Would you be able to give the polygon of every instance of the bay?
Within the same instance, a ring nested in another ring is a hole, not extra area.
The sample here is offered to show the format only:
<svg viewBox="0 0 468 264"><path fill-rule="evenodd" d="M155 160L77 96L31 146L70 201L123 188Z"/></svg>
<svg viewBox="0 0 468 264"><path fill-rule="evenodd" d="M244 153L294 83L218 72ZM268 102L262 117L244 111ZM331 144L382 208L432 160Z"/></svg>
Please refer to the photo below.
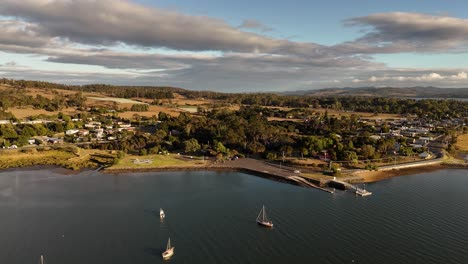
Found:
<svg viewBox="0 0 468 264"><path fill-rule="evenodd" d="M0 262L13 264L38 263L39 257L43 253L47 264L110 263L289 263L465 263L468 255L468 176L465 170L441 170L429 173L398 177L366 185L367 189L373 192L372 196L360 197L348 192L338 191L333 195L318 191L235 172L155 172L110 174L88 171L72 174L63 169L43 168L30 168L0 171ZM256 225L255 219L263 204L274 224L274 229L269 229ZM175 248L175 255L170 261L163 261L161 256L169 236ZM159 221L159 207L166 211L166 219Z"/></svg>

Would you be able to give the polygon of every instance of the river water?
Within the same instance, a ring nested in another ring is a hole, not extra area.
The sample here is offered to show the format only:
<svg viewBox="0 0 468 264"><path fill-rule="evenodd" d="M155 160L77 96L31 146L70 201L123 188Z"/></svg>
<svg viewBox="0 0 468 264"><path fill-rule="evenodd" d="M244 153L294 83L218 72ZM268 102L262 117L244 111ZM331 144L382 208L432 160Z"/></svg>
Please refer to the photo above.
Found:
<svg viewBox="0 0 468 264"><path fill-rule="evenodd" d="M394 178L366 185L374 194L368 197L358 197L351 193L341 191L331 194L235 172L158 172L132 173L113 175L87 171L71 175L64 174L65 170L46 168L0 171L0 263L17 264L38 263L40 254L45 255L45 264L75 264L212 263L444 263L468 263L468 176L465 170L442 170L434 172ZM256 225L255 219L263 204L275 227L270 229ZM176 253L170 261L163 261L160 256L170 235ZM161 222L158 215L160 206L166 210L166 219Z"/></svg>

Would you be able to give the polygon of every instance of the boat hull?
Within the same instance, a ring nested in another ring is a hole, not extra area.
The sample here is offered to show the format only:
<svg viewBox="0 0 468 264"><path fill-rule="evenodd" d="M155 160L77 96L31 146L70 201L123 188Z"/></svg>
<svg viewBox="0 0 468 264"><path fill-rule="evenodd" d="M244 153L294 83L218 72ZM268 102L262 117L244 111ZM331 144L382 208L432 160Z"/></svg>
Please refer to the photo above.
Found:
<svg viewBox="0 0 468 264"><path fill-rule="evenodd" d="M174 254L174 251L175 247L173 247L169 249L162 253L162 256L164 260L170 259Z"/></svg>
<svg viewBox="0 0 468 264"><path fill-rule="evenodd" d="M268 227L272 228L270 227L273 227L273 223L271 222L257 221L256 220L257 224L258 224L262 226Z"/></svg>

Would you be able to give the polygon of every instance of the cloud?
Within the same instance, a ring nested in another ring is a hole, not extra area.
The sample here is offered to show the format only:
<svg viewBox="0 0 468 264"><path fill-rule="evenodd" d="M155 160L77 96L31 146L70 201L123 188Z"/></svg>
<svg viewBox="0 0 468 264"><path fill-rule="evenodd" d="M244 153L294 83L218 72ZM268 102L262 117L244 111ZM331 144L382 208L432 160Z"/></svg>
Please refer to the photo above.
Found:
<svg viewBox="0 0 468 264"><path fill-rule="evenodd" d="M254 29L259 30L262 32L267 32L275 30L271 27L266 26L257 20L247 19L248 20L244 20L240 26L238 28L250 29Z"/></svg>
<svg viewBox="0 0 468 264"><path fill-rule="evenodd" d="M262 34L272 29L255 20L244 20L240 26L232 26L220 19L203 16L190 15L164 9L147 7L125 0L1 0L0 5L0 15L5 16L0 22L0 51L13 53L30 54L47 64L74 65L73 69L86 69L90 65L98 72L84 70L62 71L20 66L8 62L0 66L0 75L13 78L41 79L69 83L83 83L96 82L144 85L178 85L192 89L206 90L243 91L305 89L341 85L394 85L423 84L450 86L468 83L467 69L394 69L375 61L371 55L380 53L417 52L462 52L468 45L468 20L444 16L435 16L413 13L380 13L346 20L345 25L363 29L360 38L332 46L326 46L311 42L300 42L270 37Z"/></svg>
<svg viewBox="0 0 468 264"><path fill-rule="evenodd" d="M75 42L96 45L114 45L122 43L144 47L164 47L177 50L199 51L204 50L275 53L276 50L287 50L284 48L293 48L296 44L286 40L276 39L249 32L245 32L229 25L222 20L203 16L188 15L168 10L147 7L124 0L92 0L72 1L50 0L3 0L0 4L0 15L12 16L36 24L42 34L66 39ZM318 44L307 44L307 48L316 48ZM254 26L250 20L246 25Z"/></svg>
<svg viewBox="0 0 468 264"><path fill-rule="evenodd" d="M10 61L4 64L4 65L8 67L13 67L17 66L17 63L14 61Z"/></svg>
<svg viewBox="0 0 468 264"><path fill-rule="evenodd" d="M41 35L38 31L38 26L34 24L22 21L16 20L0 20L0 28L3 30L0 34L0 42L4 45L16 46L33 47L42 47L47 45L52 42L52 38L48 36Z"/></svg>
<svg viewBox="0 0 468 264"><path fill-rule="evenodd" d="M464 19L446 16L436 16L418 13L393 12L391 13L379 13L366 16L348 19L344 22L346 26L357 27L363 28L364 35L356 40L343 43L336 46L336 49L342 52L359 53L386 53L409 52L463 52L468 51L468 20Z"/></svg>
<svg viewBox="0 0 468 264"><path fill-rule="evenodd" d="M373 75L367 79L354 79L353 82L355 83L364 82L368 82L372 83L379 82L392 81L405 82L409 81L416 82L430 82L444 80L453 81L464 80L468 80L468 74L465 72L460 72L456 74L448 75L442 75L433 71L432 73L425 74L418 76L382 76L378 77Z"/></svg>

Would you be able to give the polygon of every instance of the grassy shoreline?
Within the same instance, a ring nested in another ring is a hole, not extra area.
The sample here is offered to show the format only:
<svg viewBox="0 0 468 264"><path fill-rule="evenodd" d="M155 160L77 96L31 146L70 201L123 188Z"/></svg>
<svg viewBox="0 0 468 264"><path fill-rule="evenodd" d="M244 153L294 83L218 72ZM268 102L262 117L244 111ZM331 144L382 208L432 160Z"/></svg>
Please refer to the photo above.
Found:
<svg viewBox="0 0 468 264"><path fill-rule="evenodd" d="M18 168L39 165L50 165L57 166L73 170L78 170L88 168L96 168L103 164L111 164L117 156L99 151L93 151L82 149L75 147L69 147L61 146L52 148L48 147L31 148L19 150L4 150L0 152L0 169Z"/></svg>
<svg viewBox="0 0 468 264"><path fill-rule="evenodd" d="M274 179L276 177L270 177L261 171L254 171L240 167L228 167L218 166L213 162L199 157L183 156L174 154L166 155L158 155L138 156L128 155L120 159L115 162L115 156L111 154L102 152L98 152L76 148L72 149L53 149L41 151L28 151L27 153L15 150L16 151L0 152L0 169L4 169L25 167L37 165L53 165L75 170L98 167L104 163L108 165L103 171L105 173L118 173L139 172L162 171L238 171L246 173ZM342 175L343 179L349 178L353 183L368 182L374 182L396 177L429 172L443 169L460 168L468 169L468 165L461 163L446 163L442 164L382 171L361 171L357 174ZM328 179L330 176L315 174L311 175L301 175L304 177L319 181ZM148 161L148 163L141 163L141 161Z"/></svg>

